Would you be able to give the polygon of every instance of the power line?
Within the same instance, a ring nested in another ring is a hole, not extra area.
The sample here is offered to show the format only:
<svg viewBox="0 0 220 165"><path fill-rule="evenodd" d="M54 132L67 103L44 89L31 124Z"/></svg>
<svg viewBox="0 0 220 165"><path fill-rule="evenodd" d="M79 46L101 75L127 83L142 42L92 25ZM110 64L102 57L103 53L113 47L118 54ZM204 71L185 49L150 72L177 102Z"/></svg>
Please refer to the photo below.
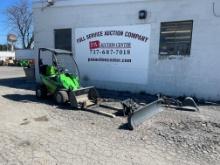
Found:
<svg viewBox="0 0 220 165"><path fill-rule="evenodd" d="M32 2L32 4L41 3L46 3L48 1L39 0L37 1ZM70 0L59 0L56 2L63 1L72 1Z"/></svg>

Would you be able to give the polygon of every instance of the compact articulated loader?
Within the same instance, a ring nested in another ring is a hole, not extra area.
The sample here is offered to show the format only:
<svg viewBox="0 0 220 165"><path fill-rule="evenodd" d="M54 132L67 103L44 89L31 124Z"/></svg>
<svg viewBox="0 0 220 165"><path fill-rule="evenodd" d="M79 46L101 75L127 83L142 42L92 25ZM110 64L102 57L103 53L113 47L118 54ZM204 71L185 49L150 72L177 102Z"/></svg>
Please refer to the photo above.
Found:
<svg viewBox="0 0 220 165"><path fill-rule="evenodd" d="M38 53L38 57L40 80L36 88L36 96L39 98L45 98L48 96L53 96L57 104L62 104L70 102L72 108L83 108L89 105L93 104L97 104L99 96L98 92L96 90L93 86L83 88L80 83L80 75L79 70L77 64L74 59L72 52L67 51L58 49L40 48ZM47 56L50 56L49 61L50 65L44 64L41 57L43 53ZM69 64L69 68L73 68L75 73L71 72L68 68L67 63ZM67 61L62 62L63 57L69 57Z"/></svg>

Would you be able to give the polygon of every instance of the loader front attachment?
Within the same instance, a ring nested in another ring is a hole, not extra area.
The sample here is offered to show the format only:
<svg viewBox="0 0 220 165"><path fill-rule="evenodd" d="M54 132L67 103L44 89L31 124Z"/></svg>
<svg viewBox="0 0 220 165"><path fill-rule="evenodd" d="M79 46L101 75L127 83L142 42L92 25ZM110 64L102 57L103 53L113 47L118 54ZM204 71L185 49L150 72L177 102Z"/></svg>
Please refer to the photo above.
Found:
<svg viewBox="0 0 220 165"><path fill-rule="evenodd" d="M94 86L89 86L91 87L82 88L72 91L69 92L69 100L72 108L81 109L83 109L87 107L98 103L99 95L98 91L96 90Z"/></svg>

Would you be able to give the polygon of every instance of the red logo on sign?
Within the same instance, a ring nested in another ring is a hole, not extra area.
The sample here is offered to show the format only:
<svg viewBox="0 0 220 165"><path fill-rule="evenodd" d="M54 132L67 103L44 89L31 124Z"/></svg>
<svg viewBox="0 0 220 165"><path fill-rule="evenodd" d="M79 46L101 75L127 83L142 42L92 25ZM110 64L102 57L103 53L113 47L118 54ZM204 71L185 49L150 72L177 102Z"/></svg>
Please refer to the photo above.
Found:
<svg viewBox="0 0 220 165"><path fill-rule="evenodd" d="M100 41L96 40L98 41L93 41L89 42L90 49L95 49L100 48Z"/></svg>

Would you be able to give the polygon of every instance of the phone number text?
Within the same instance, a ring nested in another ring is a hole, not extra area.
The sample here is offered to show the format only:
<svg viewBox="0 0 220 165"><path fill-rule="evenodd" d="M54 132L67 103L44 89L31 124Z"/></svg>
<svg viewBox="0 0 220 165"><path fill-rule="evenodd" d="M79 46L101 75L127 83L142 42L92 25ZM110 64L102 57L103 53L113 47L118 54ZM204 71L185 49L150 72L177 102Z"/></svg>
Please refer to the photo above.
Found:
<svg viewBox="0 0 220 165"><path fill-rule="evenodd" d="M120 49L112 50L114 49L109 50L105 50L93 49L95 50L90 50L90 54L97 55L130 55L131 53L129 49L125 50L126 49Z"/></svg>

